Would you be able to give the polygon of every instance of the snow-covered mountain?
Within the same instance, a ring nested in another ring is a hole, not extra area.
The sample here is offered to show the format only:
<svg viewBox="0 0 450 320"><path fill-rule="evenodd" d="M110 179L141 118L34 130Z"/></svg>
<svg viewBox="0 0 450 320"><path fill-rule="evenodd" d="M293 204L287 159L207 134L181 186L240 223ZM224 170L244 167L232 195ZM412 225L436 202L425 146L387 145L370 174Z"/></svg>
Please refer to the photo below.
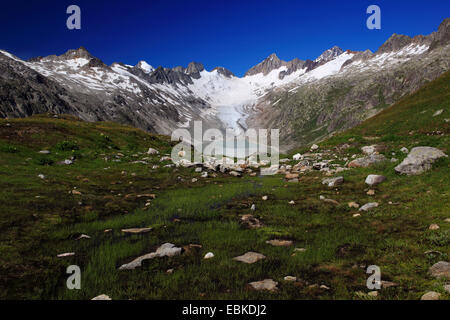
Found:
<svg viewBox="0 0 450 320"><path fill-rule="evenodd" d="M221 129L230 128L237 132L248 126L270 128L276 126L284 129L284 136L303 142L323 136L319 135L300 139L297 133L308 127L327 133L353 125L421 85L449 69L449 19L445 19L436 33L426 36L409 37L394 34L376 53L347 51L335 46L325 51L313 61L296 59L286 62L272 54L247 72L244 77L237 77L230 71L220 66L208 72L201 63L193 62L186 67L165 68L161 67L155 68L143 60L134 66L121 63L105 64L82 47L76 50L70 50L59 56L38 57L25 61L5 51L0 51L0 117L22 117L44 112L70 113L86 120L110 120L129 124L154 132L169 134L178 127L188 127L195 120L203 121L205 128L212 127ZM383 105L375 106L375 100L381 100L380 89L384 100ZM335 119L346 124L334 124ZM343 100L351 105L342 106ZM352 110L350 118L346 109ZM362 108L351 107L354 103ZM326 104L331 111L324 110ZM391 88L386 89L386 84L390 84Z"/></svg>

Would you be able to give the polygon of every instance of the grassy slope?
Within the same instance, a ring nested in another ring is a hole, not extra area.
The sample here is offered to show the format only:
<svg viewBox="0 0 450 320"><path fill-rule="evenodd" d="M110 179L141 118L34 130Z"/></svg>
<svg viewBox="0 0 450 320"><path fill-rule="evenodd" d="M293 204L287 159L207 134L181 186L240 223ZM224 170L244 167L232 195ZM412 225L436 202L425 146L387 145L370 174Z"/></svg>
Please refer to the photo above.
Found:
<svg viewBox="0 0 450 320"><path fill-rule="evenodd" d="M355 292L367 292L365 268L374 263L381 267L382 279L398 282L398 287L381 290L380 299L418 299L425 292L431 290L443 293L443 280L432 279L426 272L435 261L448 260L450 246L449 199L448 159L439 160L430 171L420 176L408 177L395 175L391 162L369 169L354 169L344 173L345 183L337 189L329 189L321 184L322 174L315 172L302 176L300 184L286 184L281 176L235 178L220 176L191 183L189 179L200 176L191 169L151 169L151 165L129 163L147 156L143 154L150 145L168 154L171 144L164 137L150 135L138 130L109 123L85 123L69 117L64 120L45 117L34 117L20 120L0 120L0 241L0 298L29 298L86 299L104 293L115 299L226 299L230 298L307 299L350 299L368 298ZM338 135L322 143L320 149L330 149L341 158L360 153L360 146L376 143L385 145L384 153L390 157L393 151L400 160L405 156L398 149L420 145L437 146L449 155L448 144L449 91L450 78L447 74L356 128ZM180 246L200 243L203 247L173 258L156 259L146 262L142 268L132 271L118 271L117 267L141 254L152 251L166 241ZM65 287L65 267L75 263L82 268L82 290L69 291ZM251 291L246 288L247 282L271 278L279 282L279 292L275 294ZM266 226L256 230L247 230L239 225L239 216L250 212L251 203L257 204L255 214ZM368 196L364 180L369 173L385 174L387 181L377 187L375 196ZM262 252L268 258L252 265L243 265L231 259L247 251ZM271 247L264 242L274 238L294 239L295 247L305 247L307 251L293 256L293 248ZM351 216L358 211L347 206L348 201L381 203L378 208L357 218ZM123 235L120 228L152 226L154 230L144 235ZM73 154L78 158L72 166L50 164L67 158ZM309 283L285 283L282 278L287 275L295 276ZM337 200L341 205L335 206L319 201L319 194ZM137 194L154 193L158 196L148 205ZM76 257L56 258L57 253L76 251ZM81 233L89 234L92 239L79 241L73 240ZM203 255L211 250L216 256L210 260L202 260ZM430 223L438 223L441 228L435 231L427 230ZM36 152L43 149L52 150L51 156L44 156ZM121 162L105 161L104 156L114 159L120 153ZM320 289L312 284L326 284L331 290ZM439 117L432 116L437 109L445 109ZM75 186L81 195L68 194ZM261 195L269 195L269 201L262 201ZM428 135L439 130L445 135ZM346 149L338 148L345 143L351 146ZM47 177L43 180L36 176L41 173ZM149 162L158 164L159 156ZM171 275L165 272L170 268L175 269ZM425 254L429 249L437 252Z"/></svg>

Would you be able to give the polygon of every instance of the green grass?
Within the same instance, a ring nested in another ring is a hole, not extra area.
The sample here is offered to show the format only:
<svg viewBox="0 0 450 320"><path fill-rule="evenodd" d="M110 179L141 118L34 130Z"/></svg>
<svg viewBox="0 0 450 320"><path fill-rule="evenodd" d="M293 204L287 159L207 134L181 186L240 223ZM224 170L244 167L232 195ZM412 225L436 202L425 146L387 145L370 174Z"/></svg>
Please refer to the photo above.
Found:
<svg viewBox="0 0 450 320"><path fill-rule="evenodd" d="M152 168L164 154L169 154L172 144L167 137L149 134L137 129L107 122L87 123L68 116L53 117L44 115L24 119L0 120L0 299L88 299L104 293L115 299L368 299L357 292L366 292L367 265L380 265L383 280L398 282L398 287L380 290L379 299L418 299L430 289L442 293L442 299L450 298L443 288L445 281L431 278L427 272L432 263L442 260L448 261L450 245L449 194L448 158L436 162L431 170L419 176L399 176L394 173L395 163L388 162L372 168L353 169L342 173L346 182L338 188L329 188L321 184L322 174L316 171L303 176L298 184L286 183L281 176L235 178L219 174L217 178L202 179L193 169ZM447 74L357 127L320 143L321 149L330 149L342 158L360 153L360 147L369 144L383 144L385 156L403 159L400 148L425 145L438 147L448 154L448 136L449 78ZM154 250L166 241L185 248L181 256L144 261L142 268L120 272L119 266ZM72 264L79 265L82 271L81 290L67 290L66 285L66 267ZM279 282L277 293L258 292L247 289L247 283L270 278ZM245 265L231 259L248 251L263 253L268 258L251 265ZM369 174L384 174L388 179L375 188L375 196L368 196L364 179ZM363 204L376 201L381 206L357 218L351 217L358 211L347 206L351 200ZM238 223L242 214L252 214L265 224L261 229L246 229ZM132 227L151 227L153 231L140 235L126 235L120 229ZM273 238L294 240L293 247L272 247L265 242ZM319 199L320 194L338 201L340 205L327 204ZM304 281L293 285L283 280L288 274ZM152 156L145 154L149 147L157 148L162 155ZM74 165L58 165L59 161L74 157ZM74 257L56 258L62 252L76 252ZM147 198L137 196L151 193L157 196L146 205ZM211 251L216 257L205 261L202 256ZM440 230L427 230L432 222L440 225ZM81 233L90 235L91 239L75 240ZM443 115L433 117L434 111L444 109ZM132 164L146 157L148 164ZM49 155L38 154L39 150L51 150ZM189 244L200 244L202 248L188 248ZM325 290L314 286L323 284L331 289ZM294 247L305 248L304 252L294 252ZM257 206L254 212L249 209L253 203ZM270 197L266 202L261 199L263 195ZM81 195L71 194L75 188Z"/></svg>

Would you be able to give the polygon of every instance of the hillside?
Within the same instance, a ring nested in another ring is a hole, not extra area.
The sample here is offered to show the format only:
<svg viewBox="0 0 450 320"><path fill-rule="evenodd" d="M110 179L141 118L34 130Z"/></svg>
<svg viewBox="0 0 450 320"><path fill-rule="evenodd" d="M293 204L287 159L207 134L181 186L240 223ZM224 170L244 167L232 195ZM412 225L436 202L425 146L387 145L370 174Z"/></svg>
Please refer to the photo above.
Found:
<svg viewBox="0 0 450 320"><path fill-rule="evenodd" d="M167 137L147 133L138 129L109 122L85 122L71 116L40 115L22 119L0 119L0 126L0 244L0 299L90 299L103 293L115 299L417 299L428 291L439 292L441 299L449 299L450 295L444 286L449 279L435 277L428 271L436 262L450 260L449 157L443 157L432 164L432 168L419 175L399 175L393 170L408 155L399 149L423 146L436 147L449 155L450 72L443 75L355 128L338 134L320 143L318 150L300 149L303 160L285 160L277 175L260 177L256 168L245 167L240 177L201 167L202 173L192 167L174 167L164 156L170 153L172 145ZM345 166L351 161L363 156L361 148L370 145L388 160L366 168ZM375 296L366 286L368 265L380 266L383 287ZM65 286L67 265L79 265L82 272L81 290L68 290ZM248 252L259 253L257 262L247 264L232 259ZM160 256L144 260L139 267L128 271L137 257L154 252L158 247ZM272 291L258 291L250 283L271 278ZM374 187L364 183L368 174L382 175L387 179ZM322 184L323 179L342 175L343 182L332 187ZM376 202L378 206L367 211L360 210L363 205ZM175 245L172 251L159 247L166 243ZM158 150L159 154L146 153L150 147ZM152 228L129 232L128 228ZM208 252L214 253L211 259L203 259Z"/></svg>

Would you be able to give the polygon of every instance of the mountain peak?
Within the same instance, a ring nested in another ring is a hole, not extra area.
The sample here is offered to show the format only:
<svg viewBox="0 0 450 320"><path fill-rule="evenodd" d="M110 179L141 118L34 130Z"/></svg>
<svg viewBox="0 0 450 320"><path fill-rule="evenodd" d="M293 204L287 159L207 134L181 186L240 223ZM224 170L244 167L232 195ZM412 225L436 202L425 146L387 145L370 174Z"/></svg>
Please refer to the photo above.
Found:
<svg viewBox="0 0 450 320"><path fill-rule="evenodd" d="M430 46L430 50L432 50L440 46L442 46L447 45L450 41L450 18L447 18L443 20L438 29L438 31L433 34L432 35L432 42Z"/></svg>
<svg viewBox="0 0 450 320"><path fill-rule="evenodd" d="M337 46L333 46L333 47L323 52L318 58L313 61L317 63L323 62L327 62L333 60L344 52L341 48Z"/></svg>
<svg viewBox="0 0 450 320"><path fill-rule="evenodd" d="M195 79L199 79L200 77L200 71L201 73L204 69L205 71L204 66L202 63L196 62L190 62L185 72L193 78Z"/></svg>
<svg viewBox="0 0 450 320"><path fill-rule="evenodd" d="M85 47L81 46L77 49L72 49L68 51L59 57L69 59L83 58L88 59L92 59L93 57L88 51Z"/></svg>
<svg viewBox="0 0 450 320"><path fill-rule="evenodd" d="M267 75L268 74L273 70L280 68L282 66L286 66L287 62L280 60L276 54L274 52L265 59L257 65L248 70L244 76L249 76L261 73L263 73L263 75Z"/></svg>
<svg viewBox="0 0 450 320"><path fill-rule="evenodd" d="M384 53L388 52L397 51L406 46L410 44L412 40L412 38L406 35L404 35L393 33L389 38L378 50L377 53Z"/></svg>
<svg viewBox="0 0 450 320"><path fill-rule="evenodd" d="M228 78L234 77L235 75L229 70L223 67L217 67L212 71L216 70L218 74L220 74Z"/></svg>
<svg viewBox="0 0 450 320"><path fill-rule="evenodd" d="M136 66L136 68L142 69L141 70L145 73L150 73L156 69L145 61L144 60L140 60Z"/></svg>

